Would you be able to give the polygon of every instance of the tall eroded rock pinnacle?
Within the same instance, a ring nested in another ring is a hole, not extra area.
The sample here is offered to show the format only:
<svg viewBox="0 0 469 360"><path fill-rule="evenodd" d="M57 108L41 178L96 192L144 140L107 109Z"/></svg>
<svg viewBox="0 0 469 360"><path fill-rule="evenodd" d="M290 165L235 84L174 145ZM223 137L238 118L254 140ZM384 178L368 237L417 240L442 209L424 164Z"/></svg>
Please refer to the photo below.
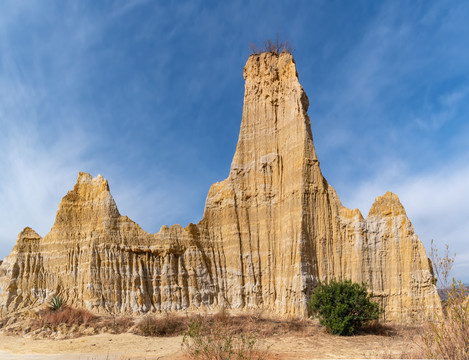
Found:
<svg viewBox="0 0 469 360"><path fill-rule="evenodd" d="M237 148L228 178L211 186L207 199L203 218L197 225L164 227L156 234L148 234L128 218L119 214L105 179L80 173L76 186L62 199L52 231L43 238L27 227L20 233L16 246L0 267L0 305L10 310L41 304L53 294L61 295L69 304L112 313L141 313L149 311L176 310L222 305L229 308L264 308L280 314L307 315L307 302L319 281L328 281L334 278L346 278L359 282L365 281L384 307L386 320L402 322L429 317L441 307L425 252L397 196L389 192L377 198L366 220L358 211L343 207L335 191L322 176L314 148L308 111L308 99L299 82L295 64L290 53L250 55L244 70L245 88L243 115Z"/></svg>

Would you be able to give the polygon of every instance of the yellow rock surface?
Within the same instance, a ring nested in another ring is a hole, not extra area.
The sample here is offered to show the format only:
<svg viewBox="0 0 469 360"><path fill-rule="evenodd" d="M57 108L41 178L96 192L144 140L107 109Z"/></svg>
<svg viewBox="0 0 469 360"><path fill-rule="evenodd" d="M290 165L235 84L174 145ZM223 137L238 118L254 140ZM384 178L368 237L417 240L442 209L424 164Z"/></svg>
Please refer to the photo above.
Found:
<svg viewBox="0 0 469 360"><path fill-rule="evenodd" d="M384 307L386 320L405 322L426 318L441 308L424 248L418 238L397 196L389 192L377 198L366 220L359 211L343 207L335 191L322 176L313 143L310 122L307 112L308 99L299 82L295 64L291 54L262 54L250 56L244 69L245 87L243 115L237 148L228 179L212 185L207 198L203 219L196 225L164 227L156 234L148 234L129 218L120 215L105 179L80 172L76 186L61 201L53 228L43 239L28 227L20 233L16 246L0 267L0 306L10 311L43 303L52 295L61 295L68 304L111 313L143 313L149 311L176 310L222 305L229 308L263 308L282 314L306 316L307 302L319 281L327 281L333 278L348 278L358 282L365 281Z"/></svg>

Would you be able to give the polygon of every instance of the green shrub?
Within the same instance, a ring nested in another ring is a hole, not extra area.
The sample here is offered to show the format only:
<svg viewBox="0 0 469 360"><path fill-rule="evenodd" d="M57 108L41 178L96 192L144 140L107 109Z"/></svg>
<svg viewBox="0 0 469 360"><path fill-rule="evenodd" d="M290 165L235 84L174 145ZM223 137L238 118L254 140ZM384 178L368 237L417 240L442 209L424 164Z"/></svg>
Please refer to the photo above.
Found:
<svg viewBox="0 0 469 360"><path fill-rule="evenodd" d="M59 296L55 296L53 297L52 297L49 303L49 308L53 311L57 311L61 309L64 304L64 303L63 299Z"/></svg>
<svg viewBox="0 0 469 360"><path fill-rule="evenodd" d="M329 333L345 336L349 336L354 334L365 324L371 320L377 319L382 312L378 304L371 301L365 284L361 284L353 283L349 280L341 281L333 280L328 284L319 284L312 296L309 306L312 313L319 315L321 325L325 326Z"/></svg>

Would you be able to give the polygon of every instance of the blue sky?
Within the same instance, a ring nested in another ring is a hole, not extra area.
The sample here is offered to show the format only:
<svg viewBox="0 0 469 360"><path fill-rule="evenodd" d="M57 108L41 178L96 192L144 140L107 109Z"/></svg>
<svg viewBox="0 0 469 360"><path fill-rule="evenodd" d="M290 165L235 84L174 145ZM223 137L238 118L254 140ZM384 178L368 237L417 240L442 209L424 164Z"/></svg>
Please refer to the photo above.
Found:
<svg viewBox="0 0 469 360"><path fill-rule="evenodd" d="M441 248L446 242L457 255L453 275L469 283L469 62L469 3L462 1L224 1L11 1L0 2L0 259L9 254L21 229L29 225L43 236L51 229L60 199L74 186L79 170L103 175L109 182L120 211L137 222L147 231L156 232L164 224L197 222L202 216L205 199L210 185L227 177L237 140L241 118L244 87L242 69L250 53L249 42L260 44L278 33L293 44L300 81L309 97L313 137L323 173L347 207L360 209L365 217L375 197L389 190L397 193L427 250L432 237Z"/></svg>

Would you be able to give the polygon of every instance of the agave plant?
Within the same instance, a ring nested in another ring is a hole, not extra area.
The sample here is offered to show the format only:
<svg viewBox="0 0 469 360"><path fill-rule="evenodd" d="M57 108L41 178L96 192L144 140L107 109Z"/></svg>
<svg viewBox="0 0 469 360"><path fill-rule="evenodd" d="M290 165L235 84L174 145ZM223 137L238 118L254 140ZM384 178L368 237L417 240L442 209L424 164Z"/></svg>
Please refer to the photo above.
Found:
<svg viewBox="0 0 469 360"><path fill-rule="evenodd" d="M58 311L64 304L62 297L61 297L57 295L57 296L52 297L49 303L49 308L53 311Z"/></svg>

